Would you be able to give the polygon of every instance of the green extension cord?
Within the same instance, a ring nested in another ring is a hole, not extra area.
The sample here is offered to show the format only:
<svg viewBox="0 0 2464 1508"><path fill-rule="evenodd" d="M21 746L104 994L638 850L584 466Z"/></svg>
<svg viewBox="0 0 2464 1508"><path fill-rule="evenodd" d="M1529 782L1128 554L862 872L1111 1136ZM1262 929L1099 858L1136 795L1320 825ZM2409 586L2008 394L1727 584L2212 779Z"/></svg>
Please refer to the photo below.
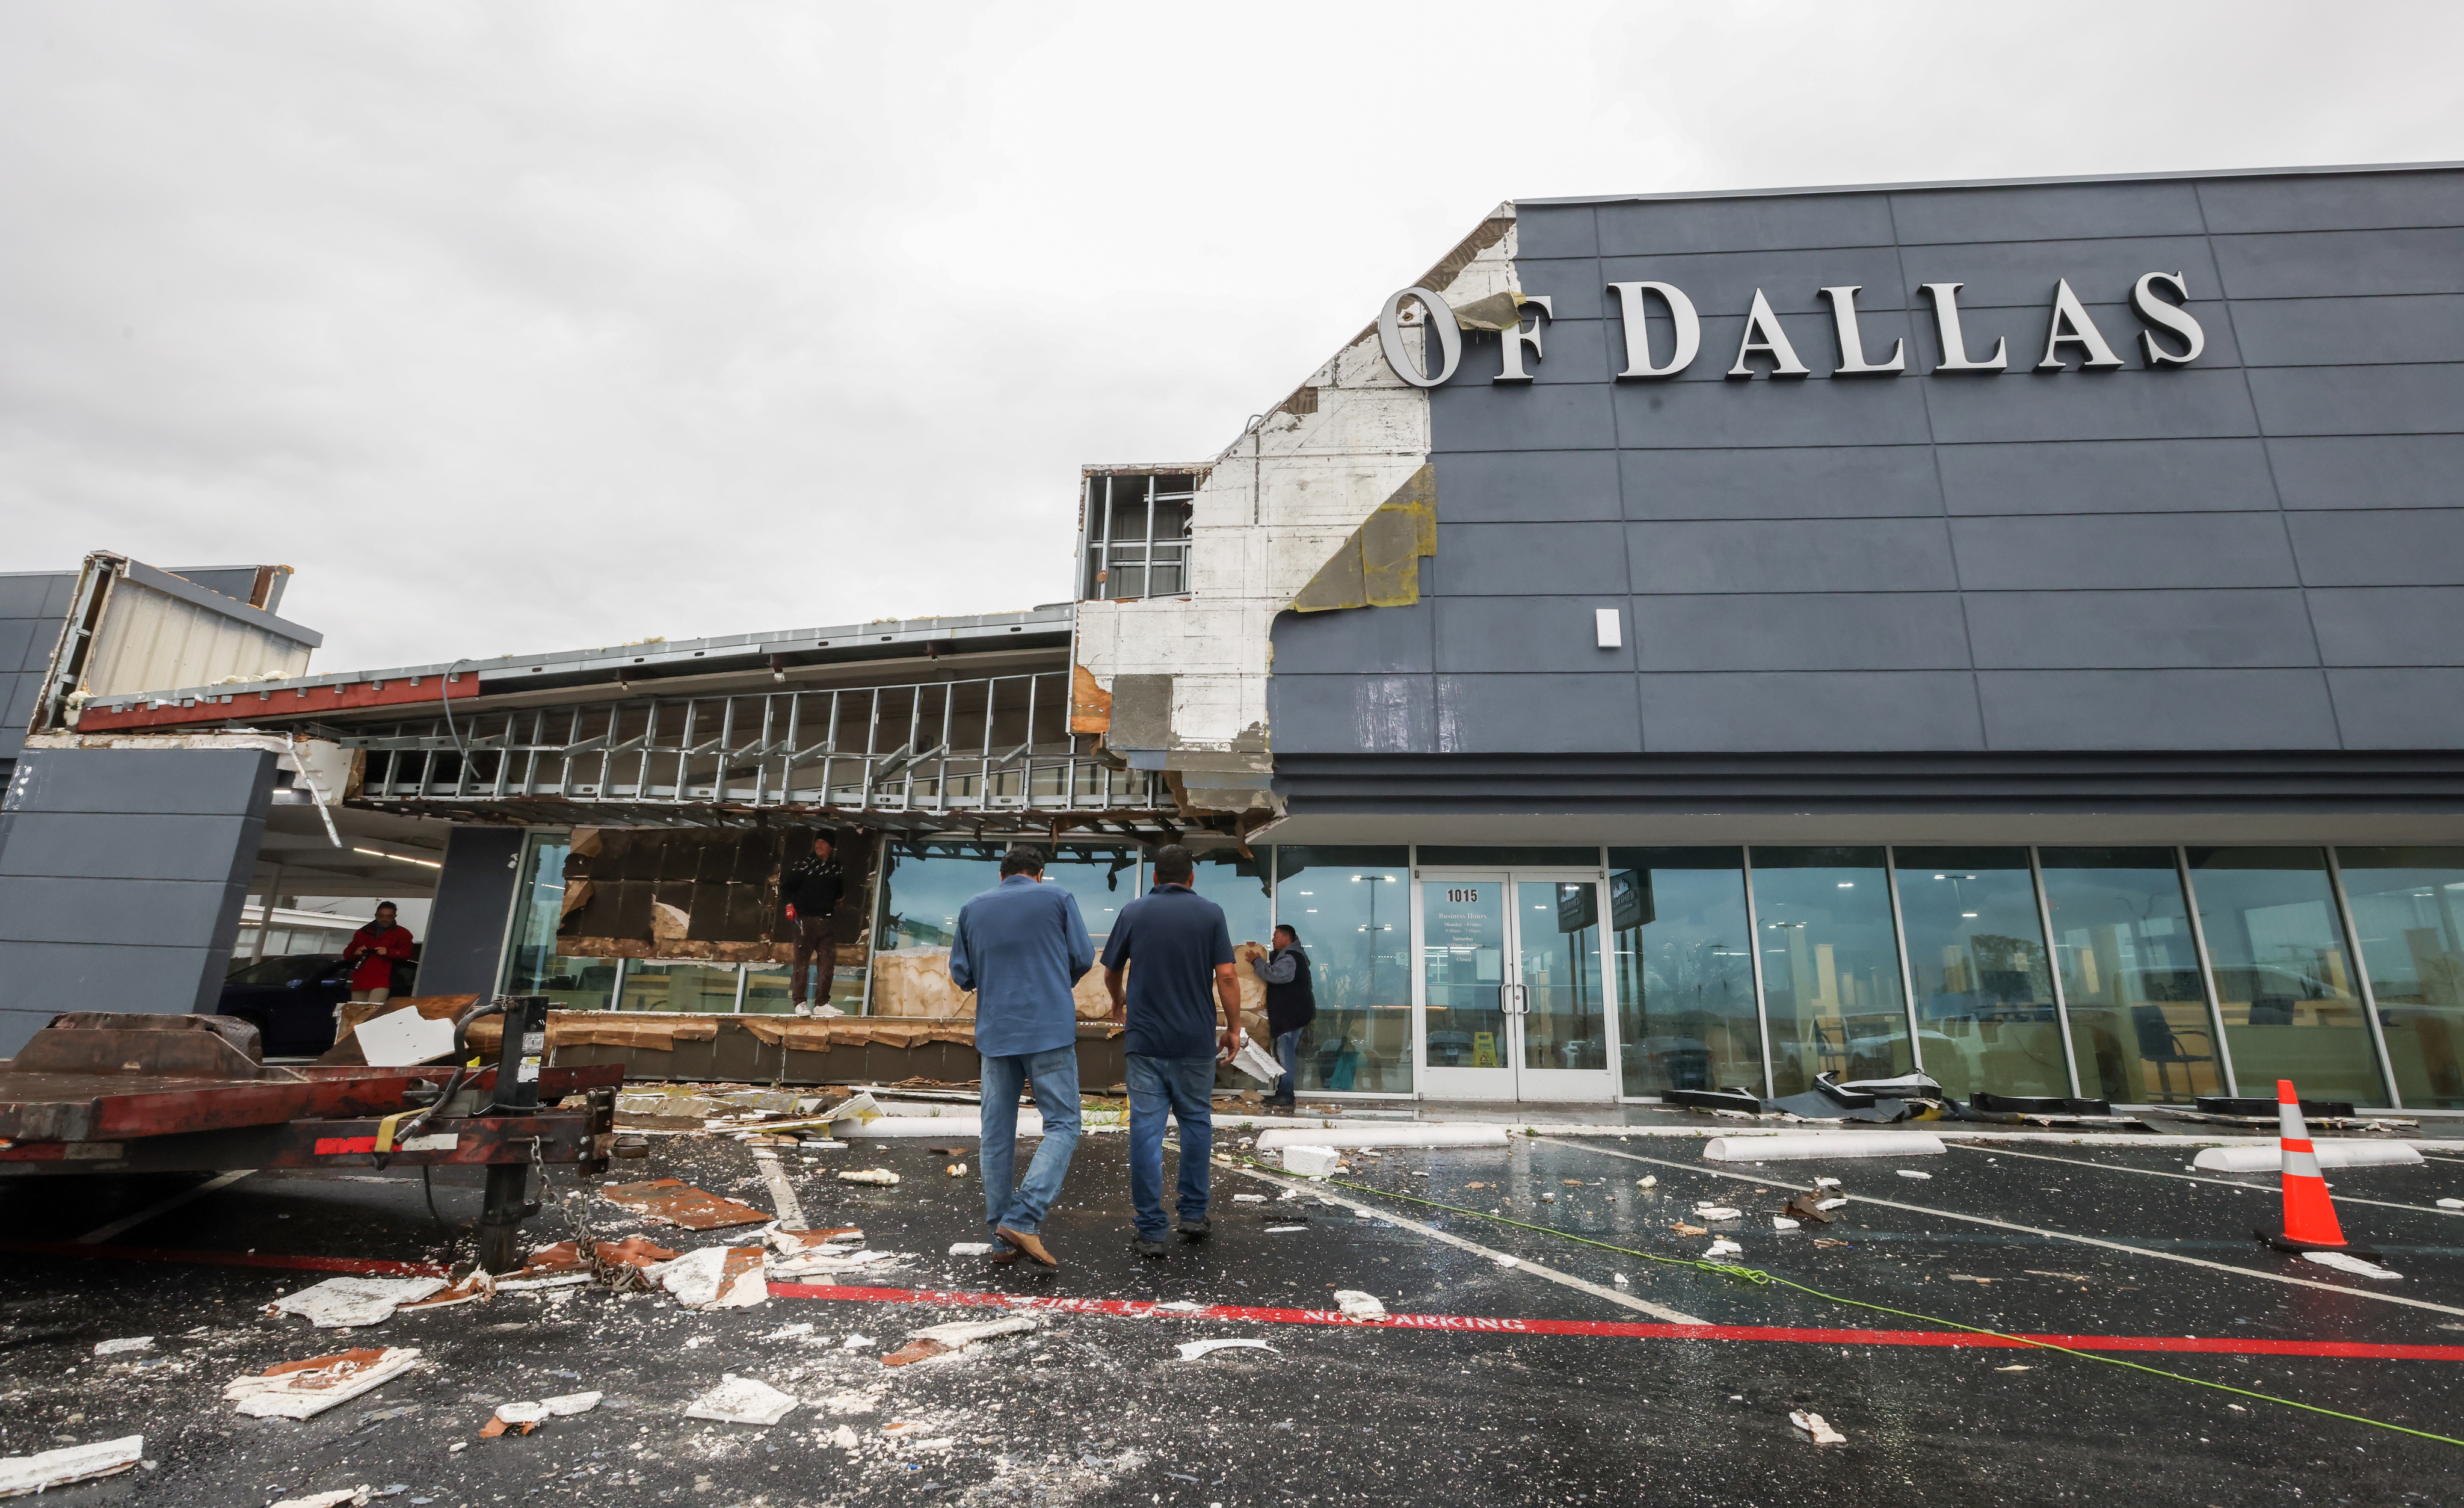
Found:
<svg viewBox="0 0 2464 1508"><path fill-rule="evenodd" d="M1545 1226L1329 1177L1338 1186L1531 1231L1662 1265L1692 1269L1759 1286L1782 1286L1826 1301L2056 1353L2453 1446L2464 1446L2464 1440L2074 1348L1829 1293L1760 1270L1696 1258L1673 1257L1633 1250ZM1241 1160L1254 1168L1283 1176L1282 1170L1245 1155Z"/></svg>

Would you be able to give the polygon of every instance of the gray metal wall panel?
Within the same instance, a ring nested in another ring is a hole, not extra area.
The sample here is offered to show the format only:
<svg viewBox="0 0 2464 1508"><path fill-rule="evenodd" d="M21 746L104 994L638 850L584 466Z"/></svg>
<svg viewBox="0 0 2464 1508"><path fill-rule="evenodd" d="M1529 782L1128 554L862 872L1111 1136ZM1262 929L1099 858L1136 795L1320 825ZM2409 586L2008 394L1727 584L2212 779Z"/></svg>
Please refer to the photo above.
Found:
<svg viewBox="0 0 2464 1508"><path fill-rule="evenodd" d="M2303 667L2319 664L2319 654L2300 590L2275 589L1973 592L1967 599L1967 619L1977 667L2002 669Z"/></svg>
<svg viewBox="0 0 2464 1508"><path fill-rule="evenodd" d="M1554 322L1596 321L1616 315L1595 257L1517 258L1517 273L1522 293L1550 297Z"/></svg>
<svg viewBox="0 0 2464 1508"><path fill-rule="evenodd" d="M13 758L21 751L43 679L41 673L18 673L13 675L0 675L0 758Z"/></svg>
<svg viewBox="0 0 2464 1508"><path fill-rule="evenodd" d="M2409 588L2314 588L2306 593L2310 615L2315 626L2323 663L2332 666L2443 666L2453 664L2459 656L2459 640L2464 640L2464 587L2424 587Z"/></svg>
<svg viewBox="0 0 2464 1508"><path fill-rule="evenodd" d="M1529 310L1525 317L1528 324L1536 319L1543 355L1535 361L1526 352L1525 370L1531 375L1533 386L1595 384L1614 377L1623 364L1621 328L1595 319L1553 320ZM1453 383L1493 383L1502 371L1501 336L1485 332L1465 332L1465 357ZM1535 287L1532 292L1547 293L1548 289ZM1613 360L1610 345L1617 347Z"/></svg>
<svg viewBox="0 0 2464 1508"><path fill-rule="evenodd" d="M2334 669L2327 673L2347 747L2359 749L2453 750L2464 746L2464 669L2451 667Z"/></svg>
<svg viewBox="0 0 2464 1508"><path fill-rule="evenodd" d="M1625 453L1621 469L1625 517L1637 521L1937 516L1944 511L1934 449L1925 445L1867 445L1729 450L1638 450Z"/></svg>
<svg viewBox="0 0 2464 1508"><path fill-rule="evenodd" d="M1499 675L1440 675L1436 679L1438 749L1451 753L1501 753L1639 752L1642 744L1639 724L1635 677L1630 674L1567 675L1523 673Z"/></svg>
<svg viewBox="0 0 2464 1508"><path fill-rule="evenodd" d="M254 850L262 835L262 820L236 813L216 816L42 811L0 812L0 849L6 851L8 874L87 879L168 880L220 884L228 881L234 853Z"/></svg>
<svg viewBox="0 0 2464 1508"><path fill-rule="evenodd" d="M1306 613L1288 612L1279 615L1273 628L1273 675L1430 673L1434 670L1434 603L1425 600L1410 607L1341 610Z"/></svg>
<svg viewBox="0 0 2464 1508"><path fill-rule="evenodd" d="M62 572L51 577L40 615L64 620L75 597L79 572Z"/></svg>
<svg viewBox="0 0 2464 1508"><path fill-rule="evenodd" d="M1277 675L1269 682L1269 715L1276 750L1376 753L1428 752L1439 748L1433 676L1347 674L1338 676Z"/></svg>
<svg viewBox="0 0 2464 1508"><path fill-rule="evenodd" d="M2211 513L1969 516L1948 521L1962 584L1971 590L2016 590L2298 586L2299 581L2279 514Z"/></svg>
<svg viewBox="0 0 2464 1508"><path fill-rule="evenodd" d="M2128 322L2118 326L2101 314L2098 323L2118 351L2139 326L2126 313L2129 291L2141 276L2150 271L2182 272L2192 298L2214 298L2221 289L2204 238L2192 236L1988 242L1906 248L1903 255L1907 276L1905 294L1908 306L1930 313L1930 298L1921 291L1925 283L1959 280L1961 310L1994 311L1993 319L1963 321L1979 347L1987 346L1995 328L2012 333L2014 355L2026 329L2032 361L2040 355L2058 279L2067 279L2076 295L2084 301L2114 306ZM2013 318L2012 310L2034 311L2026 318Z"/></svg>
<svg viewBox="0 0 2464 1508"><path fill-rule="evenodd" d="M1485 382L1451 384L1430 390L1432 434L1443 437L1432 449L1454 452L1614 448L1617 442L1605 388L1587 385L1498 385Z"/></svg>
<svg viewBox="0 0 2464 1508"><path fill-rule="evenodd" d="M1622 594L1591 596L1440 597L1435 604L1436 670L1441 674L1499 672L1571 673L1631 672L1635 667L1632 632L1626 629L1628 599ZM1614 649L1598 648L1595 611L1607 608L1619 612L1621 645Z"/></svg>
<svg viewBox="0 0 2464 1508"><path fill-rule="evenodd" d="M2342 510L2286 515L2304 583L2316 587L2464 585L2464 509L2405 509L2401 510Z"/></svg>
<svg viewBox="0 0 2464 1508"><path fill-rule="evenodd" d="M2119 371L2042 373L2023 369L1982 377L1927 379L1926 392L1935 437L1947 444L2000 441L2196 438L2256 434L2259 431L2241 370L2192 367L2153 374L2127 368ZM2014 368L2033 362L2040 352L2014 338L2011 355ZM1981 353L1991 345L1980 341L1974 346Z"/></svg>
<svg viewBox="0 0 2464 1508"><path fill-rule="evenodd" d="M450 834L426 938L421 941L421 959L415 987L420 994L493 994L497 987L503 947L517 886L522 832L515 829L456 826Z"/></svg>
<svg viewBox="0 0 2464 1508"><path fill-rule="evenodd" d="M1760 377L1736 383L1629 382L1617 384L1612 392L1617 443L1631 450L1926 444L1930 439L1925 397L1917 381L1777 380Z"/></svg>
<svg viewBox="0 0 2464 1508"><path fill-rule="evenodd" d="M2439 171L2323 174L2315 176L2265 175L2204 180L2197 186L2209 231L2215 235L2269 232L2464 225L2464 171Z"/></svg>
<svg viewBox="0 0 2464 1508"><path fill-rule="evenodd" d="M87 878L0 872L0 915L6 915L5 935L22 941L152 948L210 937L224 906L221 884L146 877Z"/></svg>
<svg viewBox="0 0 2464 1508"><path fill-rule="evenodd" d="M1965 672L1824 672L1806 674L1645 674L1639 677L1645 748L1649 753L1696 752L1908 750L1976 750L1984 746L1971 674Z"/></svg>
<svg viewBox="0 0 2464 1508"><path fill-rule="evenodd" d="M1758 196L1749 198L1603 204L1597 210L1599 254L1614 256L1661 256L1687 254L1815 248L1887 247L1894 241L1888 197L1880 193L1853 195Z"/></svg>
<svg viewBox="0 0 2464 1508"><path fill-rule="evenodd" d="M33 647L38 640L42 643L45 658L55 641L58 624L46 619L0 617L0 673L13 673L26 668L25 662L33 653Z"/></svg>
<svg viewBox="0 0 2464 1508"><path fill-rule="evenodd" d="M229 950L184 947L100 947L73 943L0 940L0 979L8 979L0 1012L33 1016L37 1026L62 1010L104 1010L149 1014L187 1014L200 1009L198 981L211 980L215 991L202 1003L209 1009L217 995Z"/></svg>
<svg viewBox="0 0 2464 1508"><path fill-rule="evenodd" d="M1587 257L1598 254L1593 206L1517 206L1517 255L1534 258Z"/></svg>
<svg viewBox="0 0 2464 1508"><path fill-rule="evenodd" d="M2233 305L2233 321L2247 363L2254 366L2365 365L2453 361L2464 347L2464 294L2377 298L2244 300Z"/></svg>
<svg viewBox="0 0 2464 1508"><path fill-rule="evenodd" d="M2215 237L2212 243L2226 297L2235 299L2464 293L2464 227L2267 233Z"/></svg>
<svg viewBox="0 0 2464 1508"><path fill-rule="evenodd" d="M1438 552L1425 572L1439 596L1558 596L1572 594L1624 595L1628 589L1622 525L1603 522L1563 522L1510 524L1453 524L1441 521L1438 531Z"/></svg>
<svg viewBox="0 0 2464 1508"><path fill-rule="evenodd" d="M55 608L51 600L64 579L73 584L74 573L46 572L25 573L0 573L0 617L57 617L65 610L64 607Z"/></svg>
<svg viewBox="0 0 2464 1508"><path fill-rule="evenodd" d="M1976 676L1991 748L2012 750L2301 749L2338 747L2338 733L2323 671L2285 669L2165 670L2097 669L2074 671L1983 671Z"/></svg>
<svg viewBox="0 0 2464 1508"><path fill-rule="evenodd" d="M1948 513L1971 515L2218 511L2274 511L2277 506L2265 442L2253 438L2189 440L2127 440L1945 446L1933 451Z"/></svg>
<svg viewBox="0 0 2464 1508"><path fill-rule="evenodd" d="M2204 228L2193 186L2182 181L1966 188L1897 192L1890 197L1899 244L1912 246L1976 242L2076 239L2087 233L2123 237L2199 235Z"/></svg>
<svg viewBox="0 0 2464 1508"><path fill-rule="evenodd" d="M1669 378L1651 380L1650 385L1699 383L1721 384L1742 381L1729 375L1741 352L1748 322L1742 309L1733 314L1705 313L1700 316L1700 352L1684 370ZM1919 330L1931 331L1930 322L1900 309L1866 310L1859 306L1859 330L1868 362L1887 363L1895 342L1900 343L1903 361L1915 371L1930 362L1931 335L1919 339ZM1778 316L1779 323L1799 362L1811 369L1813 382L1833 379L1843 360L1833 319L1827 314ZM1621 320L1579 322L1582 327L1598 332L1584 344L1578 366L1559 373L1559 380L1612 381L1624 365L1624 329ZM1666 363L1674 347L1671 322L1656 313L1648 317L1653 361ZM1777 366L1775 358L1757 352L1747 364L1759 380L1769 378ZM1840 379L1853 383L1882 383L1887 379L1868 375ZM1483 381L1495 370L1494 358L1482 370Z"/></svg>
<svg viewBox="0 0 2464 1508"><path fill-rule="evenodd" d="M2257 413L2269 435L2448 433L2464 430L2464 363L2366 366L2252 368L2248 373Z"/></svg>
<svg viewBox="0 0 2464 1508"><path fill-rule="evenodd" d="M1637 522L1628 525L1636 589L1639 593L1908 591L1947 591L1958 586L1944 521L1934 519Z"/></svg>
<svg viewBox="0 0 2464 1508"><path fill-rule="evenodd" d="M48 1024L52 1013L31 1010L0 1009L0 1058L13 1056L34 1033Z"/></svg>
<svg viewBox="0 0 2464 1508"><path fill-rule="evenodd" d="M1679 286L1705 316L1745 314L1758 287L1776 314L1815 314L1828 321L1830 304L1817 291L1823 286L1860 285L1859 307L1880 310L1903 307L1899 255L1886 243L1875 247L1813 250L1744 250L1708 254L1639 256L1605 255L1601 257L1602 281L1657 280Z"/></svg>
<svg viewBox="0 0 2464 1508"><path fill-rule="evenodd" d="M1431 458L1436 467L1440 515L1452 523L1613 520L1620 517L1619 458L1616 450L1500 453L1439 454Z"/></svg>
<svg viewBox="0 0 2464 1508"><path fill-rule="evenodd" d="M1645 596L1633 599L1631 638L1642 669L1649 671L1784 671L1966 669L1969 654L1958 597L1953 593L1856 592L1746 595Z"/></svg>
<svg viewBox="0 0 2464 1508"><path fill-rule="evenodd" d="M2383 435L2323 436L2270 439L2268 449L2282 503L2288 509L2432 507L2464 507L2464 434Z"/></svg>

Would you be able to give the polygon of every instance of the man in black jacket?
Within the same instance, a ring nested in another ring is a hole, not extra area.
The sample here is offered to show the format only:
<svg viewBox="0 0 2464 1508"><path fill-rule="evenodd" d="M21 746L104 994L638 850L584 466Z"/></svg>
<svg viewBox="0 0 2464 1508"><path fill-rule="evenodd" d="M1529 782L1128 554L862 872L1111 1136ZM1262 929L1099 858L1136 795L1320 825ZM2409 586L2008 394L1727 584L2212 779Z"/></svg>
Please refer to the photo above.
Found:
<svg viewBox="0 0 2464 1508"><path fill-rule="evenodd" d="M1268 1030L1276 1056L1285 1070L1266 1103L1288 1109L1295 1103L1296 1075L1299 1048L1304 1030L1313 1021L1315 1010L1310 965L1300 946L1294 927L1279 924L1273 929L1273 952L1255 970L1265 984Z"/></svg>
<svg viewBox="0 0 2464 1508"><path fill-rule="evenodd" d="M780 889L784 914L793 931L793 954L789 988L792 1009L797 1015L812 1015L815 1005L808 1003L805 981L808 963L818 975L810 1000L825 1007L828 1004L835 965L833 912L845 894L844 874L833 856L830 837L821 834L814 839L810 854L787 866L781 876Z"/></svg>

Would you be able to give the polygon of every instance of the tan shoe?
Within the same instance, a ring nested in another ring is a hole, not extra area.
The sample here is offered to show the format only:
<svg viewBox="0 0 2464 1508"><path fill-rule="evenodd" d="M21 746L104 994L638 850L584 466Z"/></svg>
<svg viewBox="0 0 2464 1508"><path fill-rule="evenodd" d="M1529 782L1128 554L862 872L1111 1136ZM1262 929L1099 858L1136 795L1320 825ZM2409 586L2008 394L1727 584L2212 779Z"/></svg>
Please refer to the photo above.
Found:
<svg viewBox="0 0 2464 1508"><path fill-rule="evenodd" d="M1058 1268L1058 1262L1038 1235L1017 1231L1003 1226L996 1231L998 1238L1009 1244L1039 1264L1050 1268Z"/></svg>

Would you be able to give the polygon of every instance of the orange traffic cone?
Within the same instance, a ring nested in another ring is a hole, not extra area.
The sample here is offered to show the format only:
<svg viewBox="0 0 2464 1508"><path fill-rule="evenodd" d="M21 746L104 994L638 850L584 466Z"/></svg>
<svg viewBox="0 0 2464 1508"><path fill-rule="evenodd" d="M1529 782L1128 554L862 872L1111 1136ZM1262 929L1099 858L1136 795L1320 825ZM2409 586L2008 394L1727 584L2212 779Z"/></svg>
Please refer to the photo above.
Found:
<svg viewBox="0 0 2464 1508"><path fill-rule="evenodd" d="M2302 1118L2295 1086L2289 1079L2277 1081L2284 1230L2277 1235L2260 1230L2255 1232L2264 1243L2284 1252L2339 1251L2367 1256L2348 1244L2343 1236L2312 1142Z"/></svg>

